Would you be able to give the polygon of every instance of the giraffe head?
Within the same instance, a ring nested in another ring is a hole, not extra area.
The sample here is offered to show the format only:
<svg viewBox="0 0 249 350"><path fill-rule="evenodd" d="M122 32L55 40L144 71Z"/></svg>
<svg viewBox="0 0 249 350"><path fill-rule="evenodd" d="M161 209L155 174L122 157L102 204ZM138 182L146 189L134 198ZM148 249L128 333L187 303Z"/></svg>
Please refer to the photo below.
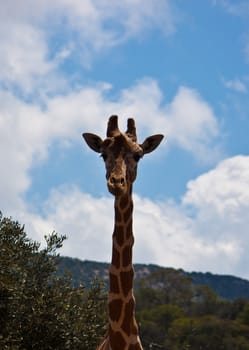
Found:
<svg viewBox="0 0 249 350"><path fill-rule="evenodd" d="M107 129L107 137L104 141L97 135L90 133L83 133L83 137L90 148L96 152L100 153L105 163L106 169L106 173L107 185L110 193L117 197L126 194L130 189L133 182L135 181L137 173L137 166L139 161L143 156L143 155L151 152L157 148L163 138L161 134L151 136L145 139L145 141L141 144L137 143L136 129L134 119L128 119L127 126L127 131L124 133L120 132L118 125L118 116L111 116L109 119Z"/></svg>

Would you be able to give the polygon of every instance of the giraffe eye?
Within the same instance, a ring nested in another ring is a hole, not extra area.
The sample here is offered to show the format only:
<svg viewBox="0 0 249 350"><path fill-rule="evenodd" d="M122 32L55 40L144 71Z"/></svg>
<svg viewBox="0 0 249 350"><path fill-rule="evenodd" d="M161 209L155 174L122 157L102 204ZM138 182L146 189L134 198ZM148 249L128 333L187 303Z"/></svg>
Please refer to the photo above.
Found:
<svg viewBox="0 0 249 350"><path fill-rule="evenodd" d="M136 153L133 155L134 160L137 162L139 161L141 157L140 154Z"/></svg>

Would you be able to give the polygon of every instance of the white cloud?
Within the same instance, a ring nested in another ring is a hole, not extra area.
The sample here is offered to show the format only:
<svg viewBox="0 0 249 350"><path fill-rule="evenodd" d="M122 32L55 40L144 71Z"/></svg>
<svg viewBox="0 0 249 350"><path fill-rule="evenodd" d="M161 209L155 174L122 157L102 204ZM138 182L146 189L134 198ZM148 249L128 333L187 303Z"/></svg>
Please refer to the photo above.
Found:
<svg viewBox="0 0 249 350"><path fill-rule="evenodd" d="M166 266L171 266L188 270L208 271L225 274L233 274L249 278L249 260L248 255L249 243L248 232L249 220L248 216L249 204L249 157L243 156L237 156L223 161L215 168L189 183L187 192L183 197L182 204L178 205L171 201L161 201L157 202L135 195L134 226L135 241L134 252L134 262L154 263ZM113 198L107 197L96 198L88 194L82 193L77 187L65 187L52 191L44 207L44 218L27 215L26 222L31 223L29 227L38 238L40 232L46 233L54 230L69 236L61 253L85 259L91 259L103 261L110 261L111 249L111 239L113 228Z"/></svg>
<svg viewBox="0 0 249 350"><path fill-rule="evenodd" d="M20 197L29 187L30 183L30 179L28 175L28 171L34 159L34 154L36 158L44 156L46 150L43 143L47 140L42 138L43 122L39 109L35 106L25 104L14 97L9 93L0 92L1 107L0 116L0 147L1 169L0 200L2 209L6 209L15 208L20 201Z"/></svg>
<svg viewBox="0 0 249 350"><path fill-rule="evenodd" d="M247 0L239 0L235 2L232 0L220 0L219 2L225 9L228 13L235 15L248 17L249 11L249 5Z"/></svg>
<svg viewBox="0 0 249 350"><path fill-rule="evenodd" d="M119 18L120 24L123 26L124 36L126 38L143 33L145 29L157 28L161 30L166 34L170 34L175 31L175 14L173 11L171 2L169 0L163 1L149 1L145 2L141 0L126 0L121 3L117 4L117 2L106 0L102 2L101 10L103 19L109 19L107 13L109 13L110 18Z"/></svg>
<svg viewBox="0 0 249 350"><path fill-rule="evenodd" d="M78 188L72 186L64 187L52 191L50 196L45 204L43 208L44 212L44 217L28 213L24 213L22 219L27 221L26 229L33 232L33 237L42 242L42 235L50 233L55 230L61 234L66 234L69 239L65 242L61 253L64 255L78 257L84 257L84 259L95 259L101 261L110 261L110 255L111 235L113 224L112 212L113 208L112 198L95 198L88 194L80 192Z"/></svg>
<svg viewBox="0 0 249 350"><path fill-rule="evenodd" d="M247 91L247 87L245 83L241 80L237 78L233 80L224 80L224 84L226 88L233 90L240 93L246 93Z"/></svg>
<svg viewBox="0 0 249 350"><path fill-rule="evenodd" d="M214 169L207 173L188 183L188 190L183 199L184 204L192 206L197 209L196 216L200 223L211 222L206 228L206 231L209 237L221 237L222 231L227 237L228 233L233 234L236 229L241 224L242 220L246 220L243 225L247 223L248 219L246 212L248 211L249 199L249 190L248 186L249 172L249 157L245 156L237 156L223 161ZM212 227L212 220L209 219L217 216L217 219L213 221L215 227Z"/></svg>
<svg viewBox="0 0 249 350"><path fill-rule="evenodd" d="M143 131L143 136L151 130L156 133L160 132L165 134L167 140L170 145L176 145L181 148L194 154L197 159L204 163L208 164L218 160L221 156L221 149L215 146L215 140L220 134L219 127L214 112L211 107L200 95L197 91L185 86L180 86L172 101L168 103L164 103L162 94L155 80L146 79L128 90L124 90L121 97L123 109L120 112L121 115L135 115L136 119Z"/></svg>
<svg viewBox="0 0 249 350"><path fill-rule="evenodd" d="M81 132L86 131L92 131L104 137L105 133L107 117L116 112L125 117L125 122L127 117L134 116L137 122L138 130L141 130L144 137L152 133L164 133L169 141L165 146L170 147L173 143L190 152L197 158L204 157L206 161L217 160L214 138L219 132L215 117L209 105L194 91L186 87L181 87L171 103L163 105L162 94L156 82L152 80L144 80L129 89L122 91L116 100L109 100L105 91L111 88L108 84L104 84L78 90L66 95L53 97L47 100L46 106L41 107L33 103L26 103L6 92L0 92L1 107L0 114L0 156L6 166L2 169L2 180L0 184L0 198L4 198L2 206L10 208L20 196L26 192L31 184L30 169L41 161L45 161L50 146L55 142L68 141L72 143L81 142Z"/></svg>
<svg viewBox="0 0 249 350"><path fill-rule="evenodd" d="M249 262L247 253L249 248L248 231L249 220L248 216L249 204L249 190L248 186L249 176L249 156L237 156L223 161L214 169L196 179L188 184L188 190L186 194L183 198L183 203L187 206L193 207L194 211L195 231L202 236L203 240L208 244L218 245L224 249L224 256L223 256L211 263L218 268L221 263L227 274L232 267L233 273L242 274L248 278L249 274L248 268Z"/></svg>
<svg viewBox="0 0 249 350"><path fill-rule="evenodd" d="M89 0L85 1L71 0L56 0L52 2L45 0L38 0L34 7L32 1L28 0L18 1L11 0L1 4L0 23L0 43L1 47L0 70L0 81L2 85L21 89L21 93L30 94L39 88L47 92L61 90L61 85L65 83L58 73L61 63L72 56L84 66L89 66L95 54L119 44L132 37L139 37L149 30L157 28L167 34L175 31L174 17L169 0L160 0L156 2L149 0L145 3L140 0L133 1L127 0L120 3L112 0L105 1Z"/></svg>
<svg viewBox="0 0 249 350"><path fill-rule="evenodd" d="M243 156L237 156L220 162L216 168L188 183L188 189L180 205L169 202L154 202L137 197L135 214L137 242L136 250L140 261L151 261L166 266L182 267L188 270L198 270L240 275L249 278L248 250L249 246L248 229L249 191L248 187L249 175L249 157Z"/></svg>
<svg viewBox="0 0 249 350"><path fill-rule="evenodd" d="M53 67L46 57L48 53L46 43L43 36L43 33L29 25L25 23L21 23L17 26L12 26L12 24L5 21L0 24L0 41L1 47L0 68L0 80L1 84L8 87L11 83L16 87L21 87L26 92L30 92L35 84L37 85L37 80L41 80L51 71Z"/></svg>
<svg viewBox="0 0 249 350"><path fill-rule="evenodd" d="M177 94L169 107L169 120L166 120L166 126L174 137L174 141L182 148L194 153L202 162L207 163L212 162L220 157L220 150L211 145L215 139L219 136L219 127L214 113L210 105L201 97L197 91L186 87L180 87Z"/></svg>

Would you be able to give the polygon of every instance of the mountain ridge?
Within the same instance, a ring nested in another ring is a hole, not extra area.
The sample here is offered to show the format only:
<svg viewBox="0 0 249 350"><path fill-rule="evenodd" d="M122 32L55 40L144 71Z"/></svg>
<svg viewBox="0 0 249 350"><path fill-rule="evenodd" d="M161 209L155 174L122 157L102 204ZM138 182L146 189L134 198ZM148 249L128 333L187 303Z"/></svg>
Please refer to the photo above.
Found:
<svg viewBox="0 0 249 350"><path fill-rule="evenodd" d="M149 276L153 272L160 270L164 270L165 272L180 271L187 276L189 276L192 280L193 285L205 285L212 289L221 299L233 300L241 298L249 299L249 281L245 279L231 275L221 275L208 272L187 272L182 269L176 269L169 267L164 267L153 264L141 264L134 264L135 274L135 280L134 282L135 288L140 280ZM108 285L108 275L110 263L87 260L82 260L75 258L60 256L58 259L57 272L60 276L64 271L68 271L71 275L73 284L76 286L82 283L87 287L89 287L92 281L97 277Z"/></svg>

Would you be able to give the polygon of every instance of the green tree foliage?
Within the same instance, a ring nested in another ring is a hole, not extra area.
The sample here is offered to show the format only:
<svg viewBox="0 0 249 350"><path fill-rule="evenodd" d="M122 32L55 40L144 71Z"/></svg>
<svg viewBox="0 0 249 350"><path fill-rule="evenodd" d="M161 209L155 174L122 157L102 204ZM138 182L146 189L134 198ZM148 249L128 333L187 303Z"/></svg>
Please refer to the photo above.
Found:
<svg viewBox="0 0 249 350"><path fill-rule="evenodd" d="M55 274L58 248L62 246L65 237L54 233L46 237L46 247L41 250L39 244L28 238L24 229L19 223L0 215L0 349L7 350L27 350L31 349L40 350L58 349L65 350L69 349L76 350L94 350L105 332L106 308L106 295L100 282L94 281L88 290L82 285L76 288L72 287L71 277L65 275L60 278Z"/></svg>
<svg viewBox="0 0 249 350"><path fill-rule="evenodd" d="M241 327L237 322L226 320L222 320L214 316L204 316L199 318L181 318L173 322L172 326L169 330L169 334L165 342L165 349L176 350L183 350L187 349L196 350L202 349L203 350L249 350L249 327Z"/></svg>
<svg viewBox="0 0 249 350"><path fill-rule="evenodd" d="M238 317L238 321L242 324L249 326L249 302L247 302L244 306L243 310L239 313Z"/></svg>
<svg viewBox="0 0 249 350"><path fill-rule="evenodd" d="M249 350L249 305L246 300L240 299L233 301L221 300L208 286L193 286L191 279L187 277L180 270L164 269L152 273L148 276L139 282L139 286L136 291L137 309L137 317L140 327L140 332L143 345L145 350L201 350Z"/></svg>
<svg viewBox="0 0 249 350"><path fill-rule="evenodd" d="M139 295L140 291L145 292L149 294L149 290L155 291L156 301L154 298L154 303L159 304L165 303L168 304L174 304L178 305L182 307L188 307L190 301L194 295L191 277L187 276L182 270L167 269L163 268L159 268L154 272L139 281L137 294Z"/></svg>
<svg viewBox="0 0 249 350"><path fill-rule="evenodd" d="M181 308L175 305L169 304L164 304L157 306L150 309L146 309L138 313L138 321L141 326L141 331L140 333L143 340L143 344L146 348L155 349L161 346L159 345L164 343L165 338L171 325L173 321L183 316L184 314Z"/></svg>

